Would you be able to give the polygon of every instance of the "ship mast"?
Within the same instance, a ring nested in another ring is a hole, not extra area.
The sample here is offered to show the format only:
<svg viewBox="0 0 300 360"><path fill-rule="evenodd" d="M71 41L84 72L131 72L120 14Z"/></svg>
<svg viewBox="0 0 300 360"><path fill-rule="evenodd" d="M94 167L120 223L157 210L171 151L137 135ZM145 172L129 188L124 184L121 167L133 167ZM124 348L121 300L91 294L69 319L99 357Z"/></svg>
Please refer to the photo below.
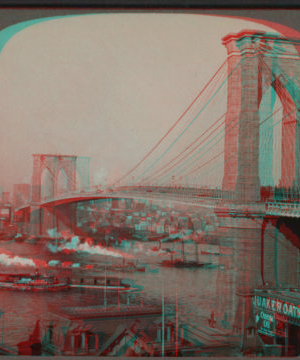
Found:
<svg viewBox="0 0 300 360"><path fill-rule="evenodd" d="M164 280L163 278L162 285L162 357L164 357L164 339L165 335L164 330L165 330L164 327L164 319L165 321L164 316Z"/></svg>
<svg viewBox="0 0 300 360"><path fill-rule="evenodd" d="M2 346L4 342L4 312L5 314L4 309L4 297L3 300L3 307L1 312L1 308L0 311L0 318L2 315Z"/></svg>
<svg viewBox="0 0 300 360"><path fill-rule="evenodd" d="M177 285L177 277L176 280L176 340L175 338L176 346L176 350L175 355L177 358L178 354L178 302Z"/></svg>
<svg viewBox="0 0 300 360"><path fill-rule="evenodd" d="M105 310L106 308L106 281L107 283L106 276L106 262L105 264L105 280L104 295L104 300Z"/></svg>
<svg viewBox="0 0 300 360"><path fill-rule="evenodd" d="M184 244L184 239L183 238L184 232L182 228L182 262L185 263L185 259Z"/></svg>

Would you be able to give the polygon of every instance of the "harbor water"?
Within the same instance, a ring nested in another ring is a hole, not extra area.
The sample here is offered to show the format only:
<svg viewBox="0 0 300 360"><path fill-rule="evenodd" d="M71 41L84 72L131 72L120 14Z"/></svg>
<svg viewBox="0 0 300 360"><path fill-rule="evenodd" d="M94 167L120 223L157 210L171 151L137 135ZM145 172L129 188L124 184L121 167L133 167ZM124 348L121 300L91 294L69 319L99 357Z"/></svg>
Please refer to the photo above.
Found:
<svg viewBox="0 0 300 360"><path fill-rule="evenodd" d="M0 319L0 326L3 330L3 342L16 350L18 342L26 341L33 330L37 320L42 320L53 306L75 306L104 305L104 293L106 293L106 306L117 306L119 301L124 304L140 302L142 297L143 303L159 303L162 299L162 288L165 302L172 305L178 304L177 308L180 321L199 328L205 325L212 312L217 315L223 316L220 311L220 302L230 302L230 291L222 281L224 270L221 266L213 268L186 268L164 267L160 266L161 261L170 259L170 251L174 252L174 258L181 258L181 243L165 243L157 250L157 242L126 241L122 243L118 250L134 257L132 261L146 267L146 271L111 271L111 266L122 264L122 257L116 257L90 254L86 252L78 252L68 254L50 251L46 243L29 244L25 242L20 243L12 242L1 242L1 248L23 258L40 259L48 262L52 260L80 263L82 267L88 265L107 265L106 276L121 277L124 283L128 283L134 288L140 289L120 293L116 290L90 289L72 289L60 292L24 292L9 290L0 290L0 308L4 310L4 315ZM218 264L228 261L231 256L201 255L199 248L198 258L200 262L207 262ZM195 260L195 244L185 244L185 260ZM9 268L1 264L1 272Z"/></svg>

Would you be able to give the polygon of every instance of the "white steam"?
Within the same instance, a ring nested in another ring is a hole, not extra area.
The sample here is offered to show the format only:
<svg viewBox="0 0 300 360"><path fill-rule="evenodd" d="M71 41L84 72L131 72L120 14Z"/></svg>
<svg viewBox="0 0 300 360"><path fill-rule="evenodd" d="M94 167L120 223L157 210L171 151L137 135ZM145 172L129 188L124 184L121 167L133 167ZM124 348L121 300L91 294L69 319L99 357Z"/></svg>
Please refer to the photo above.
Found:
<svg viewBox="0 0 300 360"><path fill-rule="evenodd" d="M2 264L8 266L30 266L37 267L32 259L24 258L17 256L12 256L11 254L7 253L1 253L0 256L0 264Z"/></svg>
<svg viewBox="0 0 300 360"><path fill-rule="evenodd" d="M83 252L95 255L100 255L116 257L120 258L124 257L129 258L134 258L134 256L124 253L119 252L112 249L108 249L100 245L94 246L90 245L90 238L86 239L85 243L84 244L80 244L80 240L78 236L73 236L70 242L66 241L64 244L58 246L51 244L47 245L49 250L54 253L68 251Z"/></svg>

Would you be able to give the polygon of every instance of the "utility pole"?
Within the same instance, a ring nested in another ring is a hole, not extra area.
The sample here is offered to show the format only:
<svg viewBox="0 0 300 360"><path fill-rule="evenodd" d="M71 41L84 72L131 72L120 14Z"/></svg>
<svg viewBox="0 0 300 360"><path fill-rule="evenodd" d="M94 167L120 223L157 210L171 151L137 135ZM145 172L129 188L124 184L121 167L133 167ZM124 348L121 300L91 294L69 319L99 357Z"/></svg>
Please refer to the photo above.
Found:
<svg viewBox="0 0 300 360"><path fill-rule="evenodd" d="M106 282L107 284L106 276L106 262L105 265L105 281L104 296L104 302L105 308L106 310L106 304L107 306L106 301Z"/></svg>
<svg viewBox="0 0 300 360"><path fill-rule="evenodd" d="M176 351L175 355L177 358L178 354L178 305L177 288L177 278L176 280L176 337L175 341Z"/></svg>
<svg viewBox="0 0 300 360"><path fill-rule="evenodd" d="M0 312L0 317L1 315L3 316L2 319L2 345L4 344L4 297L3 300L3 310L1 311Z"/></svg>
<svg viewBox="0 0 300 360"><path fill-rule="evenodd" d="M245 331L244 333L245 321L245 298L246 297L242 296L243 306L242 322L242 324L241 345L240 344L241 349L243 349L244 343L244 337Z"/></svg>
<svg viewBox="0 0 300 360"><path fill-rule="evenodd" d="M119 267L119 279L118 294L118 306L120 309L120 289L121 281L120 272L121 264Z"/></svg>
<svg viewBox="0 0 300 360"><path fill-rule="evenodd" d="M164 331L164 279L162 282L162 357L164 357L164 334L165 336Z"/></svg>

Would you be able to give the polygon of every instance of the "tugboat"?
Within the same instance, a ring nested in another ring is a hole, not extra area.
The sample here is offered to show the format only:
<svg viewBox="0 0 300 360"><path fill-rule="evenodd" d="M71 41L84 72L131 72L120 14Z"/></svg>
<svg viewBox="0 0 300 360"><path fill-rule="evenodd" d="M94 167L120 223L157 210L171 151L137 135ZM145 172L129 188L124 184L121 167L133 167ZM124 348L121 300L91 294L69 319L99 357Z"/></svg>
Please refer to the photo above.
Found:
<svg viewBox="0 0 300 360"><path fill-rule="evenodd" d="M65 290L69 288L69 281L64 279L58 280L58 278L52 275L43 275L37 272L36 274L0 274L0 289L7 289L27 291L50 291Z"/></svg>

